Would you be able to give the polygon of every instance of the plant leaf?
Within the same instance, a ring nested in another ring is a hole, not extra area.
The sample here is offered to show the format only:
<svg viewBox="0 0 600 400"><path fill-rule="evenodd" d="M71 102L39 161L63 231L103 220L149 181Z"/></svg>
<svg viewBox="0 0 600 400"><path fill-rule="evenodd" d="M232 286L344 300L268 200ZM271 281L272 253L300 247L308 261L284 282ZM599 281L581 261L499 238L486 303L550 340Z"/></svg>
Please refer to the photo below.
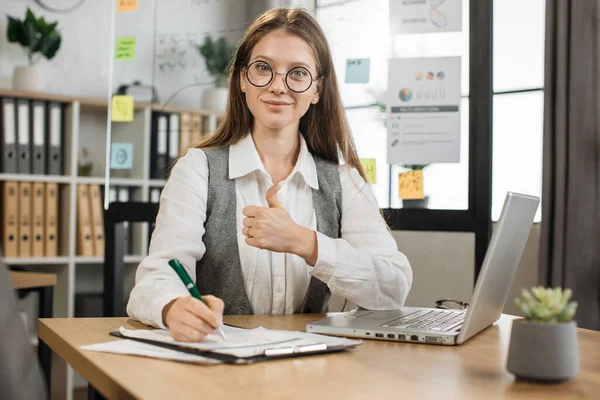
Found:
<svg viewBox="0 0 600 400"><path fill-rule="evenodd" d="M30 20L25 20L25 30L29 49L32 54L39 51L39 43L40 41L36 27L35 22L31 22Z"/></svg>
<svg viewBox="0 0 600 400"><path fill-rule="evenodd" d="M37 20L36 19L36 18L32 12L29 8L27 8L26 13L25 23L26 22L31 22L35 24Z"/></svg>
<svg viewBox="0 0 600 400"><path fill-rule="evenodd" d="M569 301L572 296L572 290L568 288L567 289L563 291L561 301L562 304L566 305Z"/></svg>
<svg viewBox="0 0 600 400"><path fill-rule="evenodd" d="M61 44L61 36L56 32L49 35L43 42L43 46L41 46L40 52L50 61L56 54Z"/></svg>
<svg viewBox="0 0 600 400"><path fill-rule="evenodd" d="M7 16L8 20L7 33L7 41L11 43L20 43L22 36L22 22L14 17Z"/></svg>

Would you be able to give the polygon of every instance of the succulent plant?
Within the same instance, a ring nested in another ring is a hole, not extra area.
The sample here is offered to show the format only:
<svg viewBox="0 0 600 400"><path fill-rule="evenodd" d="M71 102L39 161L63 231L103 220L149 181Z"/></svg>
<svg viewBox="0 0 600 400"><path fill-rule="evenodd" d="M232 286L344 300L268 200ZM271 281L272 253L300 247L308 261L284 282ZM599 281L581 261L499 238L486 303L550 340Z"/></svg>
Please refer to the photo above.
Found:
<svg viewBox="0 0 600 400"><path fill-rule="evenodd" d="M559 287L553 288L545 288L541 286L531 287L531 292L525 289L522 290L521 296L515 299L515 303L520 309L526 319L535 322L555 323L560 322L568 322L574 317L578 303L570 300L573 292L569 289L563 290Z"/></svg>

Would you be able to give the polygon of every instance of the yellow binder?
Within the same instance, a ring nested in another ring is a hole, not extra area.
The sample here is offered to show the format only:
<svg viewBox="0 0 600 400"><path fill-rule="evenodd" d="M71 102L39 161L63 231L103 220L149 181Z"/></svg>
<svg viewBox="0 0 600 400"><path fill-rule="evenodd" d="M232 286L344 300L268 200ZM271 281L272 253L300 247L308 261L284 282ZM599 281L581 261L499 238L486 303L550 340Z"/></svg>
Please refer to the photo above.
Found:
<svg viewBox="0 0 600 400"><path fill-rule="evenodd" d="M45 219L45 241L44 245L45 249L45 256L50 257L56 257L58 254L58 197L59 199L58 190L58 184L56 183L50 182L45 184L45 205L44 209Z"/></svg>
<svg viewBox="0 0 600 400"><path fill-rule="evenodd" d="M19 205L18 182L7 181L3 183L2 188L2 248L5 257L19 257Z"/></svg>
<svg viewBox="0 0 600 400"><path fill-rule="evenodd" d="M43 257L45 254L44 248L45 238L44 231L45 227L44 198L44 190L45 192L44 183L37 182L32 185L33 204L32 209L32 255L35 257Z"/></svg>
<svg viewBox="0 0 600 400"><path fill-rule="evenodd" d="M89 194L89 189L88 185L81 184L77 186L77 254L84 256L94 256L94 248L92 236L92 230Z"/></svg>
<svg viewBox="0 0 600 400"><path fill-rule="evenodd" d="M100 187L99 185L89 185L89 190L90 194L89 199L90 200L89 207L91 214L91 221L93 241L94 253L97 256L104 256L104 248L105 244L104 235L103 212L102 199Z"/></svg>
<svg viewBox="0 0 600 400"><path fill-rule="evenodd" d="M32 234L32 186L31 182L19 182L19 257L31 257L32 253L32 242L31 238Z"/></svg>

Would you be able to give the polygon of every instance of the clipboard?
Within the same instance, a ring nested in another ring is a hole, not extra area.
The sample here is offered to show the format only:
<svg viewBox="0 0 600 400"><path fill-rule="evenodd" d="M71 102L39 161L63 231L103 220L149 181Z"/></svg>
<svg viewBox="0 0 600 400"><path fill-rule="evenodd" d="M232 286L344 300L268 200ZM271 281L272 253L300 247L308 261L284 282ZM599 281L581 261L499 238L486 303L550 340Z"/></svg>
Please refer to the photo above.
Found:
<svg viewBox="0 0 600 400"><path fill-rule="evenodd" d="M222 353L215 351L193 348L178 344L158 341L126 336L117 331L112 331L109 335L120 338L132 340L177 351L185 353L204 357L217 360L225 364L243 365L247 365L270 360L296 357L339 352L353 348L362 343L362 341L354 341L354 344L333 346L322 343L316 343L308 345L277 347L266 349L262 354L245 357Z"/></svg>

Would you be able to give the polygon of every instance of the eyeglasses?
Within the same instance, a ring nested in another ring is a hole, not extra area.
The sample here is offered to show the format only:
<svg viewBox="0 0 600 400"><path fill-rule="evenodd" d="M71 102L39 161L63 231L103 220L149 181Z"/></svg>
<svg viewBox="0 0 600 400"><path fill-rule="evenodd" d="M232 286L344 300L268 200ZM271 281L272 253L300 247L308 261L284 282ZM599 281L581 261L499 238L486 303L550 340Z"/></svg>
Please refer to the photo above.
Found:
<svg viewBox="0 0 600 400"><path fill-rule="evenodd" d="M468 308L469 304L468 302L458 301L460 300L446 299L436 300L436 308L443 309L450 309L465 310Z"/></svg>
<svg viewBox="0 0 600 400"><path fill-rule="evenodd" d="M296 93L301 93L307 91L311 86L313 81L318 79L313 79L311 73L307 68L299 66L293 68L286 73L282 73L274 72L271 66L264 61L258 60L253 62L244 68L247 79L253 86L260 87L264 87L270 84L276 75L285 75L285 82L288 89Z"/></svg>

